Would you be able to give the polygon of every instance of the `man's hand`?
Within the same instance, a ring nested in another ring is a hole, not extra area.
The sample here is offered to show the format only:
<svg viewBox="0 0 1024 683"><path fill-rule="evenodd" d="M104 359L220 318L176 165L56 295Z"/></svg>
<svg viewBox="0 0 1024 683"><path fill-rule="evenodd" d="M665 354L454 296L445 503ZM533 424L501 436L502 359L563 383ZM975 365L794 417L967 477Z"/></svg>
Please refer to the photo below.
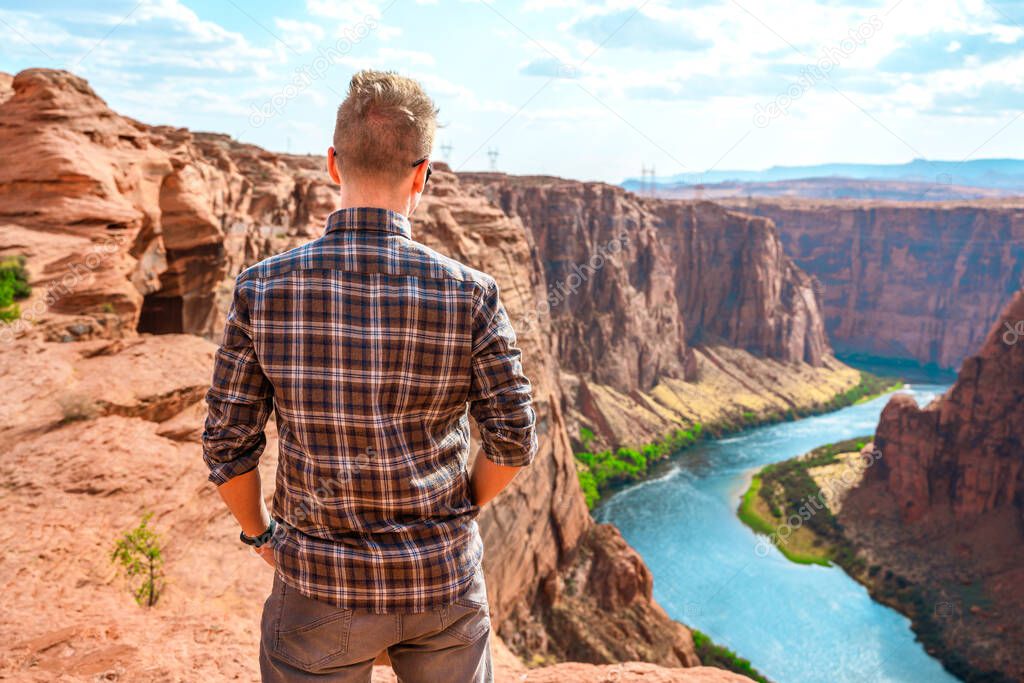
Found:
<svg viewBox="0 0 1024 683"><path fill-rule="evenodd" d="M268 543L258 548L252 548L253 553L260 556L265 562L273 568L276 568L276 563L272 543Z"/></svg>
<svg viewBox="0 0 1024 683"><path fill-rule="evenodd" d="M233 478L218 487L218 491L247 536L253 537L264 533L270 525L271 518L263 499L260 475L258 469L254 469ZM252 547L252 551L272 567L276 567L273 550L273 539L259 548Z"/></svg>

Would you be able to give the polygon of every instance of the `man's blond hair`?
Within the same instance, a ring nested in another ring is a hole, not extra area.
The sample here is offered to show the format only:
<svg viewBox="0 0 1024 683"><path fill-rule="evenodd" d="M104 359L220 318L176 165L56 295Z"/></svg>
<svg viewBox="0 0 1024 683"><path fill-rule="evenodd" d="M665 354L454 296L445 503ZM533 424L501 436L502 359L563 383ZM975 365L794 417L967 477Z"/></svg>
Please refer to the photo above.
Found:
<svg viewBox="0 0 1024 683"><path fill-rule="evenodd" d="M338 109L333 142L341 176L397 181L410 172L413 162L428 156L432 151L438 110L417 81L390 72L363 70L352 76L347 96Z"/></svg>

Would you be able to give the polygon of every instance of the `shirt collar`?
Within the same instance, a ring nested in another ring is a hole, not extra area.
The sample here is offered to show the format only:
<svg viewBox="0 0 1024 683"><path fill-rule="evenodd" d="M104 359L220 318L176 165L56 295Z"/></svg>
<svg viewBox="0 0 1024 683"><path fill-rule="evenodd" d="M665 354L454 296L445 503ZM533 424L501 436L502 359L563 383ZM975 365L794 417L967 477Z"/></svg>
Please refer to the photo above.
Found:
<svg viewBox="0 0 1024 683"><path fill-rule="evenodd" d="M386 232L396 234L411 239L411 227L408 218L404 215L389 209L366 207L356 207L337 210L327 218L325 233L343 230L366 230Z"/></svg>

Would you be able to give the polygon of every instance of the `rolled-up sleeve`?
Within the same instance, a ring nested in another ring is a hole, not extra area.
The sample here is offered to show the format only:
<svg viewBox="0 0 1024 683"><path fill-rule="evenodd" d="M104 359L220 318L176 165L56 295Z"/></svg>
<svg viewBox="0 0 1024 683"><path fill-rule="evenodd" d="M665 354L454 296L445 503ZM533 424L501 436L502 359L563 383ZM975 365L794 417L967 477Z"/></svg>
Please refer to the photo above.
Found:
<svg viewBox="0 0 1024 683"><path fill-rule="evenodd" d="M490 280L481 290L474 307L474 323L471 368L470 411L478 426L485 456L496 464L519 467L529 465L535 457L537 450L536 419L532 404L532 385L523 372L520 350L517 345L516 336L506 311L500 300L497 284Z"/></svg>
<svg viewBox="0 0 1024 683"><path fill-rule="evenodd" d="M236 282L234 297L227 319L222 342L216 354L212 383L206 397L208 413L203 434L203 457L210 470L209 480L218 485L255 468L266 445L264 429L273 406L273 390L258 361L252 341L252 330L247 302L250 282Z"/></svg>

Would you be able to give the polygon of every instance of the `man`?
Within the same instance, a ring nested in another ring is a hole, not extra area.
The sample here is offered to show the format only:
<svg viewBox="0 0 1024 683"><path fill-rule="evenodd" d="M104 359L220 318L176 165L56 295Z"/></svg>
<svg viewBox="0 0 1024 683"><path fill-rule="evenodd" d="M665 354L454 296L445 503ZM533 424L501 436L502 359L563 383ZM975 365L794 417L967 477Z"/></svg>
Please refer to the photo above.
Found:
<svg viewBox="0 0 1024 683"><path fill-rule="evenodd" d="M257 264L239 275L208 397L209 411L203 441L210 477L241 526L241 538L276 569L273 589L263 608L260 663L263 681L370 681L374 658L386 650L400 680L408 683L490 681L489 616L481 561L483 548L475 517L535 455L537 445L530 383L523 373L516 339L493 278L412 241L409 220L428 181L437 109L415 81L390 73L364 71L355 75L338 113L332 148L328 149L328 174L340 187L340 209L329 216L323 237ZM257 463L265 445L264 426L273 408L280 440L272 519L264 505ZM479 428L483 450L470 475L467 405Z"/></svg>

